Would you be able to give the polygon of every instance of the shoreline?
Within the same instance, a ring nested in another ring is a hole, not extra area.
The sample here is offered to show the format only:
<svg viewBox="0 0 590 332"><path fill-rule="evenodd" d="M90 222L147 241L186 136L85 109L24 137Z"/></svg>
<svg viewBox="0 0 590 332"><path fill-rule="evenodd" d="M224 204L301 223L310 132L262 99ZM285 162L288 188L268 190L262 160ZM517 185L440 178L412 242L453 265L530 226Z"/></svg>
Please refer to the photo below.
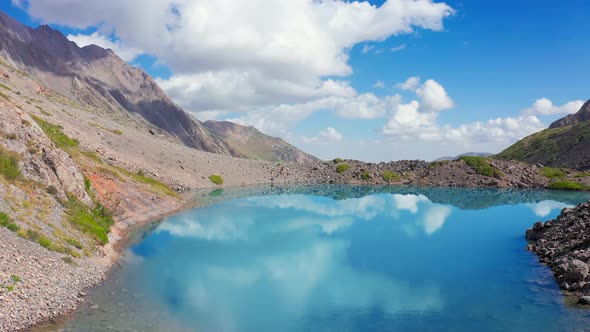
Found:
<svg viewBox="0 0 590 332"><path fill-rule="evenodd" d="M225 200L238 198L231 196L218 199L212 197L208 200L201 200L207 195L207 191L224 190L232 191L250 188L254 191L259 190L269 190L275 188L282 189L299 185L305 186L312 183L284 183L262 182L255 185L211 186L192 190L181 194L179 199L174 206L168 208L160 207L156 208L157 214L150 214L145 218L128 218L118 221L112 226L108 244L100 248L101 254L92 256L85 260L91 265L98 261L102 268L101 275L90 283L83 286L76 290L78 300L74 306L54 312L44 319L38 320L26 325L20 326L14 329L8 329L8 331L19 331L23 330L44 331L44 326L53 323L64 320L76 310L81 302L83 302L87 292L103 283L112 273L123 251L132 239L131 235L150 225L158 224L166 217L187 210L218 203ZM457 189L449 186L434 185L429 187L445 189ZM487 189L477 186L467 186L463 189ZM397 187L415 187L415 185L398 185L391 185ZM149 211L134 211L136 216ZM377 185L364 183L368 188ZM334 185L320 182L316 185ZM552 192L556 190L546 189Z"/></svg>

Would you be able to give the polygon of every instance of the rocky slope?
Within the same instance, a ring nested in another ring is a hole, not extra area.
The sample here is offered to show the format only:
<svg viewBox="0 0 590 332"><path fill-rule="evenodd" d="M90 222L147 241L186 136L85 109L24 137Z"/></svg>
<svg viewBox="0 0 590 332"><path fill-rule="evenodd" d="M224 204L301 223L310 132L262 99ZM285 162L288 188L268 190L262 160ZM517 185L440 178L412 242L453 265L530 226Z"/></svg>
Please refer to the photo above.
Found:
<svg viewBox="0 0 590 332"><path fill-rule="evenodd" d="M0 11L0 55L7 64L32 77L36 81L50 87L55 91L82 105L89 105L109 113L123 123L133 123L148 130L157 128L159 132L175 138L187 146L204 151L243 158L264 158L268 160L280 160L295 161L306 155L294 147L281 140L258 133L263 142L259 147L255 145L256 141L250 141L249 148L242 152L226 141L218 132L211 130L179 107L163 92L151 77L141 70L131 66L121 59L111 50L92 45L80 48L58 31L46 25L33 29L22 25Z"/></svg>
<svg viewBox="0 0 590 332"><path fill-rule="evenodd" d="M580 170L586 170L590 169L590 120L590 100L575 114L569 115L555 122L547 129L524 138L494 157L506 160L515 160L524 161L530 163L538 163L546 166L557 167L565 167Z"/></svg>
<svg viewBox="0 0 590 332"><path fill-rule="evenodd" d="M277 161L290 161L303 163L318 160L314 157L305 153L289 144L282 139L277 137L272 137L262 133L252 126L243 126L227 121L216 121L210 120L204 122L204 126L212 132L216 133L220 137L232 148L241 154L251 159Z"/></svg>
<svg viewBox="0 0 590 332"><path fill-rule="evenodd" d="M590 208L590 202L586 202L572 209L565 208L556 219L545 222L538 222L526 232L526 238L530 243L527 248L536 254L541 262L549 266L552 270L555 278L560 288L579 297L578 303L586 305L590 304Z"/></svg>
<svg viewBox="0 0 590 332"><path fill-rule="evenodd" d="M577 113L568 115L552 123L549 128L557 128L569 126L588 121L590 120L590 100L588 100L581 108Z"/></svg>

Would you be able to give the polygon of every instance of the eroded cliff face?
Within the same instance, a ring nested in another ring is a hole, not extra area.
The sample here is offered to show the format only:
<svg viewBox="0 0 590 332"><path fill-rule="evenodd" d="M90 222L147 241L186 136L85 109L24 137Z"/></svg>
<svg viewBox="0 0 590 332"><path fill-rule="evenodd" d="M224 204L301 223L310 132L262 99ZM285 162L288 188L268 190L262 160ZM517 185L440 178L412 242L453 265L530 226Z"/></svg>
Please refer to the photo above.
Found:
<svg viewBox="0 0 590 332"><path fill-rule="evenodd" d="M88 205L92 204L92 200L86 191L84 181L84 176L76 163L70 155L56 146L47 136L36 121L29 115L7 102L0 100L0 135L4 137L0 142L0 146L7 151L17 154L19 159L19 166L23 179L42 185L38 190L53 191L58 199L67 200L67 194L73 195L78 199Z"/></svg>

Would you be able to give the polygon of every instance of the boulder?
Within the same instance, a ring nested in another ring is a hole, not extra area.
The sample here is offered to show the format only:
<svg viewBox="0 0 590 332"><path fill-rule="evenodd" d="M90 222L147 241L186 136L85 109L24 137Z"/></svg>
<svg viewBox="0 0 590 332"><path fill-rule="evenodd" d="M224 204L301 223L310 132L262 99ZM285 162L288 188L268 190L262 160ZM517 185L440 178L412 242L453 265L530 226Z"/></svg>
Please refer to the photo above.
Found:
<svg viewBox="0 0 590 332"><path fill-rule="evenodd" d="M588 276L589 270L588 264L576 259L574 259L566 264L563 268L564 272L564 276L565 280L569 281L576 282L584 281L587 276Z"/></svg>

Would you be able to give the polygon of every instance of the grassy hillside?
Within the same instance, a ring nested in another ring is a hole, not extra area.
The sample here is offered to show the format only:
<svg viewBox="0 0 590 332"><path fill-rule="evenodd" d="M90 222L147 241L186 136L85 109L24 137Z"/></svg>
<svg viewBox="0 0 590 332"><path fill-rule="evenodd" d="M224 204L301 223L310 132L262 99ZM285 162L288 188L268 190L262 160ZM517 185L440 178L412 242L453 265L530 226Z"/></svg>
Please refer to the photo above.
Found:
<svg viewBox="0 0 590 332"><path fill-rule="evenodd" d="M530 163L539 163L546 166L559 167L565 167L582 170L590 169L590 122L583 122L574 125L555 128L550 128L526 137L495 156L499 159L524 161Z"/></svg>

